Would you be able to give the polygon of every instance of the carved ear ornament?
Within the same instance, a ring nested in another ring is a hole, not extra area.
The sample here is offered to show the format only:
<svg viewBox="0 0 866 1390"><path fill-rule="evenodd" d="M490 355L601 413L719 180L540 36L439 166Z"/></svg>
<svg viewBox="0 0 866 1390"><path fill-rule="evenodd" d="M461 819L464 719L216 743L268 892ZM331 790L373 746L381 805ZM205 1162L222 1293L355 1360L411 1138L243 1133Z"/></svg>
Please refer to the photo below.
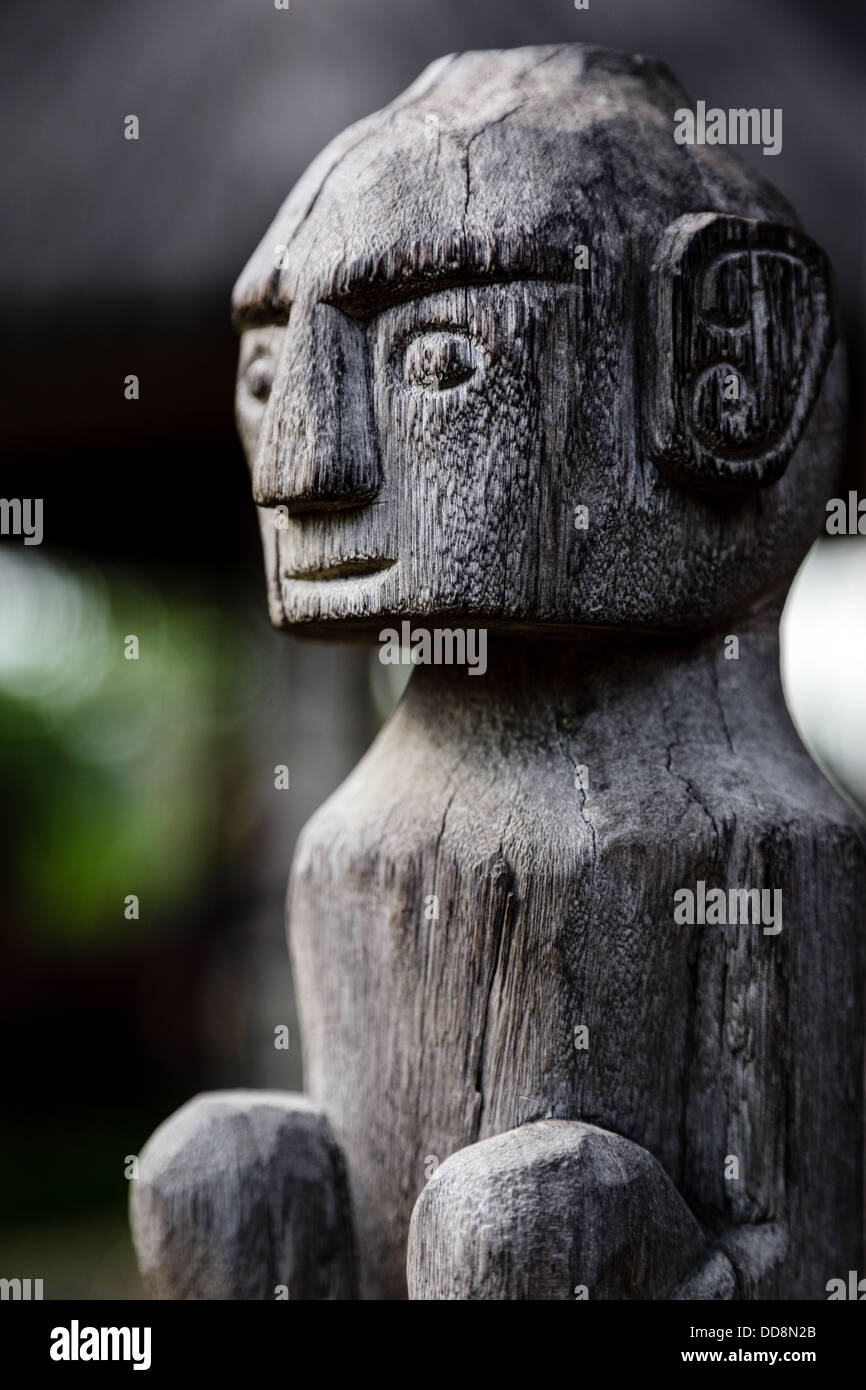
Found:
<svg viewBox="0 0 866 1390"><path fill-rule="evenodd" d="M796 448L816 400L834 341L831 276L827 257L811 239L795 228L728 215L704 213L684 215L666 229L657 247L650 274L648 342L653 346L649 381L644 393L644 425L649 455L664 474L687 486L715 491L768 486L780 479Z"/></svg>

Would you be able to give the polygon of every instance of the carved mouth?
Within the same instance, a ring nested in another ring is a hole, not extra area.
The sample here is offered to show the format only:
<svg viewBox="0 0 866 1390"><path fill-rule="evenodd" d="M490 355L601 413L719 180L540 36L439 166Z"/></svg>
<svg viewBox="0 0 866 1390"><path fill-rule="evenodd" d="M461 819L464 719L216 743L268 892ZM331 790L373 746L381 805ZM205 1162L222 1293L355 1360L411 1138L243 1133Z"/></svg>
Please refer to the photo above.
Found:
<svg viewBox="0 0 866 1390"><path fill-rule="evenodd" d="M285 571L283 578L289 580L316 581L329 581L366 576L382 572L390 568L396 563L393 559L381 557L339 557L315 567Z"/></svg>

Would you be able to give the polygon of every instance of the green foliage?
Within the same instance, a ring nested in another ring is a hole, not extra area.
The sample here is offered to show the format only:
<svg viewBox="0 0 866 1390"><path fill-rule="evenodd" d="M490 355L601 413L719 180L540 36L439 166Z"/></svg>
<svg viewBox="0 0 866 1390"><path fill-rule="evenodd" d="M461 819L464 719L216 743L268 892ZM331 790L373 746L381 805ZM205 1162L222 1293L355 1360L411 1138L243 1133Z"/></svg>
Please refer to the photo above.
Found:
<svg viewBox="0 0 866 1390"><path fill-rule="evenodd" d="M0 560L0 772L9 822L5 837L2 896L19 922L48 941L95 942L120 930L150 931L195 892L218 850L222 778L234 746L245 693L241 674L249 669L248 639L239 618L192 597L167 600L136 577L73 569L28 553L6 551ZM141 896L141 919L125 921L122 904L129 893ZM125 637L138 637L139 659L125 659Z"/></svg>

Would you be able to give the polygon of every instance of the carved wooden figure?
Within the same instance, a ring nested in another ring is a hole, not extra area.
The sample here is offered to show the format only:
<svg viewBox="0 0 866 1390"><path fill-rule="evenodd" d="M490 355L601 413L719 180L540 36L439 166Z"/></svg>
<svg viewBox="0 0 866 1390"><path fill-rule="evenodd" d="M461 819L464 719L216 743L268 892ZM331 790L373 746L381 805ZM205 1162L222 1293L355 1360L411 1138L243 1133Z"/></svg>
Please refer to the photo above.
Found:
<svg viewBox="0 0 866 1390"><path fill-rule="evenodd" d="M657 60L570 45L454 55L433 64L401 98L337 138L298 183L236 285L233 310L242 337L237 412L260 512L273 623L310 637L372 641L408 620L414 633L487 633L486 664L418 664L401 703L355 771L304 828L292 870L287 917L303 1033L308 1098L242 1092L197 1099L157 1131L144 1153L132 1211L142 1269L154 1293L169 1297L311 1297L524 1299L825 1298L826 1281L862 1264L865 848L856 817L811 763L786 714L778 671L778 622L785 591L823 517L840 454L844 399L827 261L780 195L725 148L675 143L674 112L689 100Z"/></svg>

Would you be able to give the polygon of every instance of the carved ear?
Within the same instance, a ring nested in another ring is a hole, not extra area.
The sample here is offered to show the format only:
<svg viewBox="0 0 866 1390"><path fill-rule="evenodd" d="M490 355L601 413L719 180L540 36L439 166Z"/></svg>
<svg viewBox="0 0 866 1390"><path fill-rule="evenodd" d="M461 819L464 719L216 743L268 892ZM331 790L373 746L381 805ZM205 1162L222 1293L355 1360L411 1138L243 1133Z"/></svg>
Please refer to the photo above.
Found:
<svg viewBox="0 0 866 1390"><path fill-rule="evenodd" d="M773 484L781 477L799 441L817 396L834 339L829 265L823 252L803 233L785 226L712 213L685 215L670 225L663 234L651 269L648 340L651 376L645 398L645 424L650 456L664 473L691 487L720 491Z"/></svg>

